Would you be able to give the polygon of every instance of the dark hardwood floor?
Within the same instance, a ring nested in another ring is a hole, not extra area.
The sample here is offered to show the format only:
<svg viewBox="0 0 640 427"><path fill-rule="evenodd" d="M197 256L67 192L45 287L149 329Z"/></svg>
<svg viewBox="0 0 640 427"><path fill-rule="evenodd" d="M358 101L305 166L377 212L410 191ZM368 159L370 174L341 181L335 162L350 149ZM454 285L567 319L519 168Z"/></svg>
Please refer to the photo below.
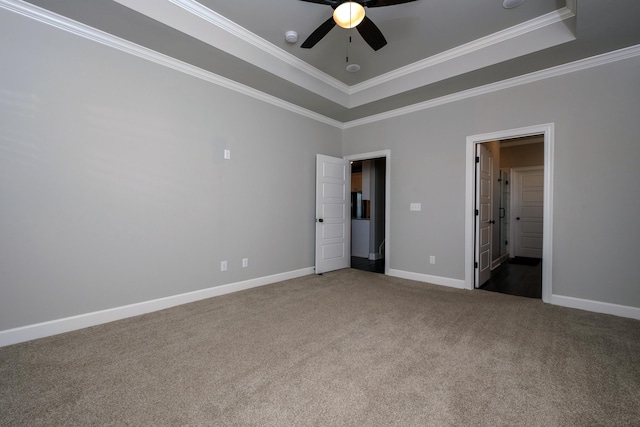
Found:
<svg viewBox="0 0 640 427"><path fill-rule="evenodd" d="M542 294L542 262L535 266L515 264L506 262L491 272L491 277L480 289L488 291L498 292L518 296L536 298L541 298ZM351 256L351 268L378 273L384 274L384 259L373 261L367 258L355 257Z"/></svg>
<svg viewBox="0 0 640 427"><path fill-rule="evenodd" d="M384 259L381 259L373 261L366 258L357 257L351 256L351 268L378 273L384 273Z"/></svg>
<svg viewBox="0 0 640 427"><path fill-rule="evenodd" d="M513 295L534 298L542 298L542 262L535 266L514 264L506 262L491 272L491 277L480 289Z"/></svg>

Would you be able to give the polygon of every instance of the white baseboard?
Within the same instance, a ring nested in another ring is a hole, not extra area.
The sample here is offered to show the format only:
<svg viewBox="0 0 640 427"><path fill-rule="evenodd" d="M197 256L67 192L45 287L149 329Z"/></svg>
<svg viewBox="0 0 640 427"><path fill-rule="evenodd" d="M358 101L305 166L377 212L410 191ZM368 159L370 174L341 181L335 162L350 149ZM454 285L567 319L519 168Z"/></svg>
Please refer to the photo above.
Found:
<svg viewBox="0 0 640 427"><path fill-rule="evenodd" d="M302 269L258 278L236 283L223 285L186 293L99 311L6 330L0 332L0 347L72 331L113 321L144 314L188 303L274 283L307 275L314 274L314 267Z"/></svg>
<svg viewBox="0 0 640 427"><path fill-rule="evenodd" d="M424 282L444 286L451 287L461 289L465 289L465 281L463 280L454 279L443 277L429 275L392 269L388 269L388 275L390 276L412 280Z"/></svg>
<svg viewBox="0 0 640 427"><path fill-rule="evenodd" d="M597 301L564 296L556 295L552 295L550 303L556 305L584 310L599 313L607 314L640 320L640 308Z"/></svg>

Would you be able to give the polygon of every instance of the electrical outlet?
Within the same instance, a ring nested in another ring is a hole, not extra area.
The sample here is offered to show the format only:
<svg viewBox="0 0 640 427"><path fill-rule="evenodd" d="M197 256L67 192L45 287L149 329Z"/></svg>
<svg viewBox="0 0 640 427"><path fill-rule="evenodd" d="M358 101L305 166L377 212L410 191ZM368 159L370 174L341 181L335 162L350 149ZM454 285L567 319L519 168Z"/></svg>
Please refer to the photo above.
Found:
<svg viewBox="0 0 640 427"><path fill-rule="evenodd" d="M430 256L429 260L430 264L434 264L436 263L435 256Z"/></svg>
<svg viewBox="0 0 640 427"><path fill-rule="evenodd" d="M220 270L224 272L225 271L227 271L227 261L221 261L220 266Z"/></svg>
<svg viewBox="0 0 640 427"><path fill-rule="evenodd" d="M242 268L247 268L249 264L249 262L248 258L243 258L242 261Z"/></svg>
<svg viewBox="0 0 640 427"><path fill-rule="evenodd" d="M224 152L224 159L226 160L230 160L231 158L231 151L229 149L225 149Z"/></svg>
<svg viewBox="0 0 640 427"><path fill-rule="evenodd" d="M410 211L421 211L421 203L410 203Z"/></svg>

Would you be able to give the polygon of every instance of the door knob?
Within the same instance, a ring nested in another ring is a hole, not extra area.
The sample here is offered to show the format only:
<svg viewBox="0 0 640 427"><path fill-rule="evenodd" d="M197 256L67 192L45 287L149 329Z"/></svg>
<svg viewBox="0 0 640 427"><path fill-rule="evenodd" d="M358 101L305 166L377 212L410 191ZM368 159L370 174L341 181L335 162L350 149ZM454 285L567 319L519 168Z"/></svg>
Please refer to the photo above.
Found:
<svg viewBox="0 0 640 427"><path fill-rule="evenodd" d="M490 220L489 223L491 224L495 224L496 223L495 220Z"/></svg>
<svg viewBox="0 0 640 427"><path fill-rule="evenodd" d="M517 217L516 220L520 220L520 217Z"/></svg>
<svg viewBox="0 0 640 427"><path fill-rule="evenodd" d="M322 223L323 221L323 219L321 218L316 220L318 221L316 222L318 222Z"/></svg>

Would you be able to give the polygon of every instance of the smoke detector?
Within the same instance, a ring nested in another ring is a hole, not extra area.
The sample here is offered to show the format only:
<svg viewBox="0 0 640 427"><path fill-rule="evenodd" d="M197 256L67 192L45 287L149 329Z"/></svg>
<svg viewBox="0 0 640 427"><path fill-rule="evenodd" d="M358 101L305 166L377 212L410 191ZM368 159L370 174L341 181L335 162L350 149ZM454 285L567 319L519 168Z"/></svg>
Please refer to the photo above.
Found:
<svg viewBox="0 0 640 427"><path fill-rule="evenodd" d="M507 9L514 8L519 6L523 4L526 0L504 0L503 3L503 7Z"/></svg>
<svg viewBox="0 0 640 427"><path fill-rule="evenodd" d="M298 35L296 31L287 31L285 34L285 40L290 43L296 43L298 39Z"/></svg>

